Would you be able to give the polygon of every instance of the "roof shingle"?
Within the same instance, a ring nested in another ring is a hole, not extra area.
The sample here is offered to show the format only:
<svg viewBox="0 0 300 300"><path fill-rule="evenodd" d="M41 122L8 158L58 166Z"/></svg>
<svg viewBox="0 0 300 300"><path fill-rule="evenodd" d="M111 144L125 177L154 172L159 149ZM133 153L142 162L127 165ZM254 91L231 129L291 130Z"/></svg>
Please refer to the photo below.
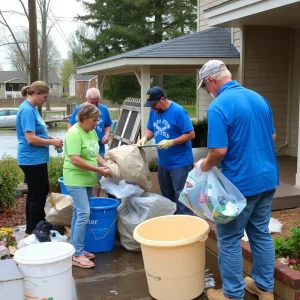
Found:
<svg viewBox="0 0 300 300"><path fill-rule="evenodd" d="M81 68L97 64L115 60L125 58L207 58L237 58L240 56L238 51L231 43L231 38L230 29L224 28L212 28L202 31L193 33L159 43L137 49L94 62L78 67Z"/></svg>

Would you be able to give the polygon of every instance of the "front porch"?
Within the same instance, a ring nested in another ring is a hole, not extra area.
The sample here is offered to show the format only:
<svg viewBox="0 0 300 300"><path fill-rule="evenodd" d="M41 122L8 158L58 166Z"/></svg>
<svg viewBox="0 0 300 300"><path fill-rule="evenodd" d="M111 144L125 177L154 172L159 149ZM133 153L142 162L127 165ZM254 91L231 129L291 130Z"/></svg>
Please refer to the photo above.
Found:
<svg viewBox="0 0 300 300"><path fill-rule="evenodd" d="M295 186L295 175L297 171L297 157L289 156L277 156L280 175L280 185L277 189L275 195L273 203L272 210L276 210L292 208L299 207L300 205L300 188Z"/></svg>

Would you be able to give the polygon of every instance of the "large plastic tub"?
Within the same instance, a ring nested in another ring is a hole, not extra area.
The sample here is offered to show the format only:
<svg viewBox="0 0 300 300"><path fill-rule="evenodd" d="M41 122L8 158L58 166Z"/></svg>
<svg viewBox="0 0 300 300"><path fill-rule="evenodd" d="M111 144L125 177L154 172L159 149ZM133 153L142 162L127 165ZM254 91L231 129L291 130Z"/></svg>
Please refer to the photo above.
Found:
<svg viewBox="0 0 300 300"><path fill-rule="evenodd" d="M115 245L116 224L117 214L117 207L119 206L120 202L117 200L109 198L97 198L95 197L90 199L90 208L91 212L89 222L87 225L84 243L84 248L86 251L95 253L100 252L105 252L113 250Z"/></svg>
<svg viewBox="0 0 300 300"><path fill-rule="evenodd" d="M144 222L137 226L134 231L134 237L141 245L144 264L149 291L153 298L163 300L188 300L196 298L203 292L205 284L205 241L209 232L209 224L204 220L194 216L178 215L170 215L151 219Z"/></svg>
<svg viewBox="0 0 300 300"><path fill-rule="evenodd" d="M71 244L62 242L44 242L27 246L16 251L14 259L18 264L21 273L24 277L24 287L25 299L57 299L72 300L72 255L74 254L75 250Z"/></svg>

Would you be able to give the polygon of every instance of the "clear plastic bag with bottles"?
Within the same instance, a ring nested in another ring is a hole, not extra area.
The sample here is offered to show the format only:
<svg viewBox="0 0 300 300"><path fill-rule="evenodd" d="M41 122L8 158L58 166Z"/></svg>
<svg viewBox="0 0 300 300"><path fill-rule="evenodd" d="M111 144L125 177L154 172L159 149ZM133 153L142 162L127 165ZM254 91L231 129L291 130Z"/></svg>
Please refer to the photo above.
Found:
<svg viewBox="0 0 300 300"><path fill-rule="evenodd" d="M206 172L202 172L200 168L200 161L189 174L184 188L180 195L179 200L180 201L189 208L197 215L204 218L220 224L224 224L229 222L236 218L246 206L246 199L241 193L221 172L217 167L214 167L210 170Z"/></svg>

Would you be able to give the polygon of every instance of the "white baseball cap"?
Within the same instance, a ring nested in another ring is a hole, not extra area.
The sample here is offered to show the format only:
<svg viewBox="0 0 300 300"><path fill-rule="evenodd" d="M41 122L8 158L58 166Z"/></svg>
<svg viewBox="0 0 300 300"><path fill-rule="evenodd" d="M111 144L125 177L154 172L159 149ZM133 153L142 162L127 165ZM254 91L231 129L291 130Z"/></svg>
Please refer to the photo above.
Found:
<svg viewBox="0 0 300 300"><path fill-rule="evenodd" d="M201 88L203 84L204 79L212 75L224 70L227 70L227 68L223 61L217 60L209 60L208 62L203 65L199 72L199 84L197 89Z"/></svg>

